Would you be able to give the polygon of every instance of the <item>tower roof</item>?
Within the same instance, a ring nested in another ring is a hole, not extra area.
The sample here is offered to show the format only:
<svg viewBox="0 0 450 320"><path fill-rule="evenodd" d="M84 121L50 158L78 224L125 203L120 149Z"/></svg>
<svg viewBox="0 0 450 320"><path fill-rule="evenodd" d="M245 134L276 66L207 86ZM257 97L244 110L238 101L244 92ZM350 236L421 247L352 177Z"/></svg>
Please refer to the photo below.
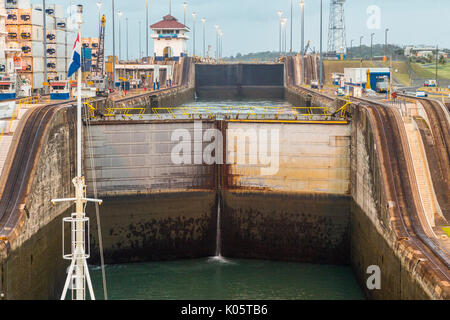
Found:
<svg viewBox="0 0 450 320"><path fill-rule="evenodd" d="M174 17L170 15L165 15L162 20L150 26L151 29L189 29L188 27L181 23Z"/></svg>

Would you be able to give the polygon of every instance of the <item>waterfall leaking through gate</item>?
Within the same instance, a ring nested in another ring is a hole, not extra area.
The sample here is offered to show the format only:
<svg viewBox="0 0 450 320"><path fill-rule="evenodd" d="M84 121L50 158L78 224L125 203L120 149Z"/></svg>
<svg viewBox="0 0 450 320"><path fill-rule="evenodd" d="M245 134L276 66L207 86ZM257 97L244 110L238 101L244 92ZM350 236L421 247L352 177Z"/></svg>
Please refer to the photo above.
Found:
<svg viewBox="0 0 450 320"><path fill-rule="evenodd" d="M221 201L220 197L219 197L217 209L217 221L216 240L216 258L220 258L222 257L221 252Z"/></svg>

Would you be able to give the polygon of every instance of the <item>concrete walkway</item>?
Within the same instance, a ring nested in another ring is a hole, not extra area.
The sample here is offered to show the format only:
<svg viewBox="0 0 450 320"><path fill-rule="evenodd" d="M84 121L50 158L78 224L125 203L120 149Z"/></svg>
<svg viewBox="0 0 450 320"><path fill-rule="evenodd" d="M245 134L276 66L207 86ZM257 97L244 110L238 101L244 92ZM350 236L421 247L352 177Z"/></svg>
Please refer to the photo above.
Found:
<svg viewBox="0 0 450 320"><path fill-rule="evenodd" d="M446 234L441 229L441 227L436 225L436 218L443 217L435 192L424 145L422 139L418 126L412 116L418 116L420 111L417 107L413 107L408 110L407 116L402 117L407 137L409 150L411 155L414 173L420 197L420 201L424 215L418 217L428 237L436 239L442 249L450 255L450 240Z"/></svg>
<svg viewBox="0 0 450 320"><path fill-rule="evenodd" d="M0 120L0 178L3 173L4 164L5 164L13 138L15 132L20 122L26 113L33 108L34 108L40 105L16 105L14 112L15 115L18 109L18 117L14 116L13 118L4 118Z"/></svg>

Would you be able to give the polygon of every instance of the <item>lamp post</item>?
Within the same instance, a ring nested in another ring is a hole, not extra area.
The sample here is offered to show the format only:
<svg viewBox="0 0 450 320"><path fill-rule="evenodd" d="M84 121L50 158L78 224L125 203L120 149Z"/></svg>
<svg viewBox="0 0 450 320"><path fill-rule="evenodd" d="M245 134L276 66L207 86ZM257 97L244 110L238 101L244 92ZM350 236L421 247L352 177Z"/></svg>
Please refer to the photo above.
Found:
<svg viewBox="0 0 450 320"><path fill-rule="evenodd" d="M172 4L172 0L169 0L169 14L171 15Z"/></svg>
<svg viewBox="0 0 450 320"><path fill-rule="evenodd" d="M373 38L375 34L376 33L372 33L371 36L371 60L373 60Z"/></svg>
<svg viewBox="0 0 450 320"><path fill-rule="evenodd" d="M116 76L116 61L115 42L115 15L114 0L112 0L112 16L113 34L113 78L112 80L113 84L113 88L115 88Z"/></svg>
<svg viewBox="0 0 450 320"><path fill-rule="evenodd" d="M186 16L187 2L185 2L183 3L184 9L184 25L186 25Z"/></svg>
<svg viewBox="0 0 450 320"><path fill-rule="evenodd" d="M436 83L436 88L437 86L436 90L438 90L439 85L438 80L438 71L439 55L439 47L437 44L436 49L436 81L435 79Z"/></svg>
<svg viewBox="0 0 450 320"><path fill-rule="evenodd" d="M126 19L126 53L127 61L129 61L129 40L128 23L128 16Z"/></svg>
<svg viewBox="0 0 450 320"><path fill-rule="evenodd" d="M385 31L385 56L387 60L387 54L388 44L387 40L389 28L388 27Z"/></svg>
<svg viewBox="0 0 450 320"><path fill-rule="evenodd" d="M319 90L322 90L323 82L323 49L322 45L323 39L323 0L321 0L320 3L320 66L319 85Z"/></svg>
<svg viewBox="0 0 450 320"><path fill-rule="evenodd" d="M287 48L287 30L286 31L287 25L287 18L283 18L282 22L283 32L283 53L286 54Z"/></svg>
<svg viewBox="0 0 450 320"><path fill-rule="evenodd" d="M192 13L193 21L193 56L197 55L196 54L196 34L195 30L196 20L196 13L194 12Z"/></svg>
<svg viewBox="0 0 450 320"><path fill-rule="evenodd" d="M292 53L293 45L293 1L295 0L291 0L291 21L290 28L291 26L290 35L290 51L288 52Z"/></svg>
<svg viewBox="0 0 450 320"><path fill-rule="evenodd" d="M217 25L215 25L216 33L216 60L218 63L219 57L219 26Z"/></svg>
<svg viewBox="0 0 450 320"><path fill-rule="evenodd" d="M99 34L100 36L101 20L101 8L102 4L99 0L97 3L98 13L99 29Z"/></svg>
<svg viewBox="0 0 450 320"><path fill-rule="evenodd" d="M219 58L222 58L222 45L223 33L220 29L219 31Z"/></svg>
<svg viewBox="0 0 450 320"><path fill-rule="evenodd" d="M118 16L119 32L119 55L118 59L120 62L121 58L121 20L122 12L120 11L119 10L117 14Z"/></svg>
<svg viewBox="0 0 450 320"><path fill-rule="evenodd" d="M300 4L301 8L301 46L302 64L302 79L301 83L304 84L305 80L305 72L304 49L304 0L302 0Z"/></svg>
<svg viewBox="0 0 450 320"><path fill-rule="evenodd" d="M363 36L361 36L360 39L360 83L362 88L362 64L363 60L362 55L362 42Z"/></svg>
<svg viewBox="0 0 450 320"><path fill-rule="evenodd" d="M142 39L141 30L142 32L141 27L141 21L139 21L139 61L142 57Z"/></svg>
<svg viewBox="0 0 450 320"><path fill-rule="evenodd" d="M146 60L148 64L149 62L149 7L148 0L146 0Z"/></svg>
<svg viewBox="0 0 450 320"><path fill-rule="evenodd" d="M201 20L203 25L203 55L204 59L206 55L206 27L205 28L206 24L206 20L205 18L201 18L203 19Z"/></svg>
<svg viewBox="0 0 450 320"><path fill-rule="evenodd" d="M43 0L43 24L44 44L44 81L47 82L48 82L47 62L47 37L46 16L46 12L45 14L46 8L46 4L45 0ZM45 87L45 92L47 93L48 86Z"/></svg>
<svg viewBox="0 0 450 320"><path fill-rule="evenodd" d="M281 57L282 47L282 16L283 12L284 11L280 10L277 12L279 19L279 51Z"/></svg>
<svg viewBox="0 0 450 320"><path fill-rule="evenodd" d="M354 56L353 51L353 41L354 41L352 38L351 43L351 58L353 59Z"/></svg>

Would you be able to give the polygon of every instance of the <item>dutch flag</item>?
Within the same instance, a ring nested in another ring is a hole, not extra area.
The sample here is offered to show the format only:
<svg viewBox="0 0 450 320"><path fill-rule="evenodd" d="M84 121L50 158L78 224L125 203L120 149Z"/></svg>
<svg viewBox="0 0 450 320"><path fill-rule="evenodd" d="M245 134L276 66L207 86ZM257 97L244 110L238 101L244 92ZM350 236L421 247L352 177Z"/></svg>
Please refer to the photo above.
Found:
<svg viewBox="0 0 450 320"><path fill-rule="evenodd" d="M81 45L79 35L78 33L73 50L72 61L69 67L68 74L69 79L81 66Z"/></svg>

